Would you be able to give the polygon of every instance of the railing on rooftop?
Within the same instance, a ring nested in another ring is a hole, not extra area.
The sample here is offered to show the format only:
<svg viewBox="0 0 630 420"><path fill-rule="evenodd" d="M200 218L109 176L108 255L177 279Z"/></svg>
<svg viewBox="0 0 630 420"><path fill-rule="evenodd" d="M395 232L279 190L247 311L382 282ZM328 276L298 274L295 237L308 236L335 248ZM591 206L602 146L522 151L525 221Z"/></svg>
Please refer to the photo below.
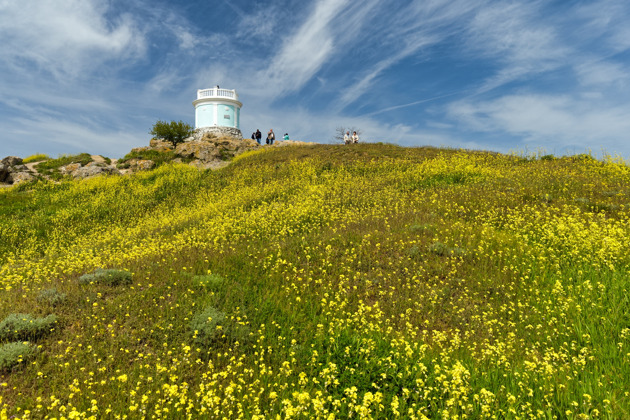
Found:
<svg viewBox="0 0 630 420"><path fill-rule="evenodd" d="M200 99L210 97L220 97L233 99L238 101L238 96L236 90L222 89L217 87L209 89L201 89L197 91L197 99Z"/></svg>

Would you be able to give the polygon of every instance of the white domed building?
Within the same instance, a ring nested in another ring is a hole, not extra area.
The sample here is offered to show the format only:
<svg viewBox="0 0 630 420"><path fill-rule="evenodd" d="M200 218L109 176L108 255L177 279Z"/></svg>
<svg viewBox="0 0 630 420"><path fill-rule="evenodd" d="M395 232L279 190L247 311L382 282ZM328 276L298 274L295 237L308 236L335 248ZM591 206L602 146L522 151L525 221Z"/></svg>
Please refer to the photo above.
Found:
<svg viewBox="0 0 630 420"><path fill-rule="evenodd" d="M242 104L238 99L237 90L222 89L218 86L208 89L201 89L197 91L197 98L193 103L195 110L195 137L200 136L206 133L213 133L219 135L226 135L239 138L243 138L240 128L240 111Z"/></svg>

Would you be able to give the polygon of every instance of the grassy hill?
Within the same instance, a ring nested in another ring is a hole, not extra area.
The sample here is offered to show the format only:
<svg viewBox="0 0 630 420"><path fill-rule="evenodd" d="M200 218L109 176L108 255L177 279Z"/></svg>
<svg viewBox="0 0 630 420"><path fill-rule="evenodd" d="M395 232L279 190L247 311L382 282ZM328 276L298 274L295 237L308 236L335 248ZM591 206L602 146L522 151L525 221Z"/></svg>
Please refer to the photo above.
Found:
<svg viewBox="0 0 630 420"><path fill-rule="evenodd" d="M630 416L630 303L629 291L630 168L621 162L598 161L586 156L532 159L488 153L364 144L350 147L321 145L289 147L245 153L221 171L202 171L183 165L166 165L147 173L55 183L39 183L0 191L0 321L0 416L23 418L307 418L626 418Z"/></svg>

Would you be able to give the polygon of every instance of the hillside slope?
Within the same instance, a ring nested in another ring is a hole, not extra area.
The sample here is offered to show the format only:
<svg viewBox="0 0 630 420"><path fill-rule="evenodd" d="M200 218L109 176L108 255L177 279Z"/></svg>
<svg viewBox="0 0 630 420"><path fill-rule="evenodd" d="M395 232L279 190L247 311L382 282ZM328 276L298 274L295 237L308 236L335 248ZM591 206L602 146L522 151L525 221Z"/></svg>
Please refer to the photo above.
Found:
<svg viewBox="0 0 630 420"><path fill-rule="evenodd" d="M0 416L27 418L65 417L128 418L332 418L618 418L630 414L630 302L628 298L630 169L622 163L597 161L588 157L530 159L487 153L363 144L354 146L310 145L245 152L224 169L201 171L187 165L169 165L127 176L32 184L29 189L0 190L0 321ZM33 315L22 336L12 314ZM103 277L98 268L117 269Z"/></svg>

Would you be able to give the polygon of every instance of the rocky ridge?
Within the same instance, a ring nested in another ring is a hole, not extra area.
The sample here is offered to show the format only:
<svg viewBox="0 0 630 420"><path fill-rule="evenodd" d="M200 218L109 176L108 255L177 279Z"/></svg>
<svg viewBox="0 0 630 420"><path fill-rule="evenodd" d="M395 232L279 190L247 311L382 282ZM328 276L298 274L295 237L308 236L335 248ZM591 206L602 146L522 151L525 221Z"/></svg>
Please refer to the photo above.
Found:
<svg viewBox="0 0 630 420"><path fill-rule="evenodd" d="M245 152L263 147L253 140L225 136L219 137L212 133L204 133L174 147L170 143L156 139L151 140L149 146L132 149L129 154L119 160L112 160L96 155L91 155L88 163L73 162L59 167L55 170L59 177L68 176L77 179L103 175L120 175L153 169L161 162L168 161L186 163L201 169L216 169L226 166L233 157ZM55 179L49 171L42 170L39 165L45 161L24 164L21 158L9 155L0 161L0 186L9 186L36 179ZM280 147L305 143L296 141L278 141L271 147Z"/></svg>

